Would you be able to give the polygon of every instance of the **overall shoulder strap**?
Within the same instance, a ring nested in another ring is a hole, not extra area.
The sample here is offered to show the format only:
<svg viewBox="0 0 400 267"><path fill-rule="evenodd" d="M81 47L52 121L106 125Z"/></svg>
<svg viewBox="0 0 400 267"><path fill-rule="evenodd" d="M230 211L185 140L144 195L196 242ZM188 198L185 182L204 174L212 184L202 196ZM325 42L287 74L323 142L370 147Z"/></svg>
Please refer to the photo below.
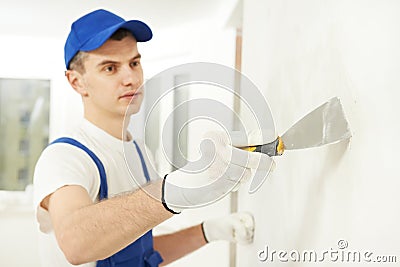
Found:
<svg viewBox="0 0 400 267"><path fill-rule="evenodd" d="M140 158L143 171L144 174L147 182L150 182L150 177L145 161L142 153L140 148L136 142L137 141L133 141L134 145L135 144L138 154Z"/></svg>
<svg viewBox="0 0 400 267"><path fill-rule="evenodd" d="M98 157L88 148L87 147L76 140L72 138L66 137L62 137L57 139L50 143L50 145L56 143L66 143L77 147L81 149L87 153L92 159L96 165L98 169L100 176L100 191L99 196L100 194L100 200L105 199L108 197L108 189L105 169L102 163Z"/></svg>

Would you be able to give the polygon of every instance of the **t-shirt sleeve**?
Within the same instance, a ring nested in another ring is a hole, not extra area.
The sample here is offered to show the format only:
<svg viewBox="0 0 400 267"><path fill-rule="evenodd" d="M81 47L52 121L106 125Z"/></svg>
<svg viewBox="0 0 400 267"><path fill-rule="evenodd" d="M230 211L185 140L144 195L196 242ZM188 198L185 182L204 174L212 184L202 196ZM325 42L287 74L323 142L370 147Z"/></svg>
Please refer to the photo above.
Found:
<svg viewBox="0 0 400 267"><path fill-rule="evenodd" d="M40 205L43 199L65 185L79 185L86 189L94 202L99 191L100 179L96 165L87 153L81 149L69 144L57 143L49 146L43 151L36 165L34 175L34 197L33 202L40 229L44 232L51 230L50 219L47 211L43 209Z"/></svg>

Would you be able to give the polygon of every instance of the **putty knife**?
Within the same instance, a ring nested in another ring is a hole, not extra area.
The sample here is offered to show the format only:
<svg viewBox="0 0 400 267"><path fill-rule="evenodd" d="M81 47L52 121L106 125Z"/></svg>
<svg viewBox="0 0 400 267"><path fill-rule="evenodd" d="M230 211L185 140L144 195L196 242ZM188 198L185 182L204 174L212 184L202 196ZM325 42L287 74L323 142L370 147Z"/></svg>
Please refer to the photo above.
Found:
<svg viewBox="0 0 400 267"><path fill-rule="evenodd" d="M270 156L281 156L285 150L289 150L302 149L316 147L339 142L351 138L351 133L341 104L339 98L334 97L309 113L302 118L285 132L281 137L279 135L274 142L266 144L244 148L245 150L264 153ZM258 189L264 181L267 175L262 176L254 177L250 186L249 192L253 193L258 190Z"/></svg>

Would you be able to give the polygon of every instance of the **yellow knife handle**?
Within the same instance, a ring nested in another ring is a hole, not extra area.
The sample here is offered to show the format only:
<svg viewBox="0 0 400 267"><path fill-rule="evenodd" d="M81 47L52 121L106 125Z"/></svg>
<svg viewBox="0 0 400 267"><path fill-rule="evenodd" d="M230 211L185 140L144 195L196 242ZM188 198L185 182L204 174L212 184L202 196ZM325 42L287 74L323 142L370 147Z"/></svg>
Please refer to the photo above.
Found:
<svg viewBox="0 0 400 267"><path fill-rule="evenodd" d="M257 146L253 146L251 147L243 147L242 149L246 151L253 152L257 149Z"/></svg>
<svg viewBox="0 0 400 267"><path fill-rule="evenodd" d="M272 156L279 156L283 154L285 148L282 139L278 135L277 139L270 143L261 145L247 147L243 147L242 149L250 152L257 152L264 153L271 157Z"/></svg>

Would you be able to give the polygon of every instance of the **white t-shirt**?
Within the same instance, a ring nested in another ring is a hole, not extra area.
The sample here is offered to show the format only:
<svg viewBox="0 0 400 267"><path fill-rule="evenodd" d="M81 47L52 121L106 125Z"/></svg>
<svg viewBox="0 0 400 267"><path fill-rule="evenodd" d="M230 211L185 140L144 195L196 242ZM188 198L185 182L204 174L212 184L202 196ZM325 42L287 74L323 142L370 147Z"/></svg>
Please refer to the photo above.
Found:
<svg viewBox="0 0 400 267"><path fill-rule="evenodd" d="M72 145L63 143L57 143L49 146L43 151L36 165L34 176L34 202L37 220L40 228L39 239L39 249L43 267L68 267L72 266L65 258L57 243L48 211L39 206L45 197L66 185L79 185L85 188L94 202L98 201L98 197L100 186L100 177L98 169L94 162L86 152ZM108 190L108 197L124 192L131 191L146 183L146 179L144 175L140 158L133 141L125 142L114 137L84 119L77 131L68 136L78 141L90 149L100 160L104 166L107 178ZM135 140L143 154L151 180L159 179L154 169L152 158L142 141ZM95 266L95 262L81 265L89 267Z"/></svg>

